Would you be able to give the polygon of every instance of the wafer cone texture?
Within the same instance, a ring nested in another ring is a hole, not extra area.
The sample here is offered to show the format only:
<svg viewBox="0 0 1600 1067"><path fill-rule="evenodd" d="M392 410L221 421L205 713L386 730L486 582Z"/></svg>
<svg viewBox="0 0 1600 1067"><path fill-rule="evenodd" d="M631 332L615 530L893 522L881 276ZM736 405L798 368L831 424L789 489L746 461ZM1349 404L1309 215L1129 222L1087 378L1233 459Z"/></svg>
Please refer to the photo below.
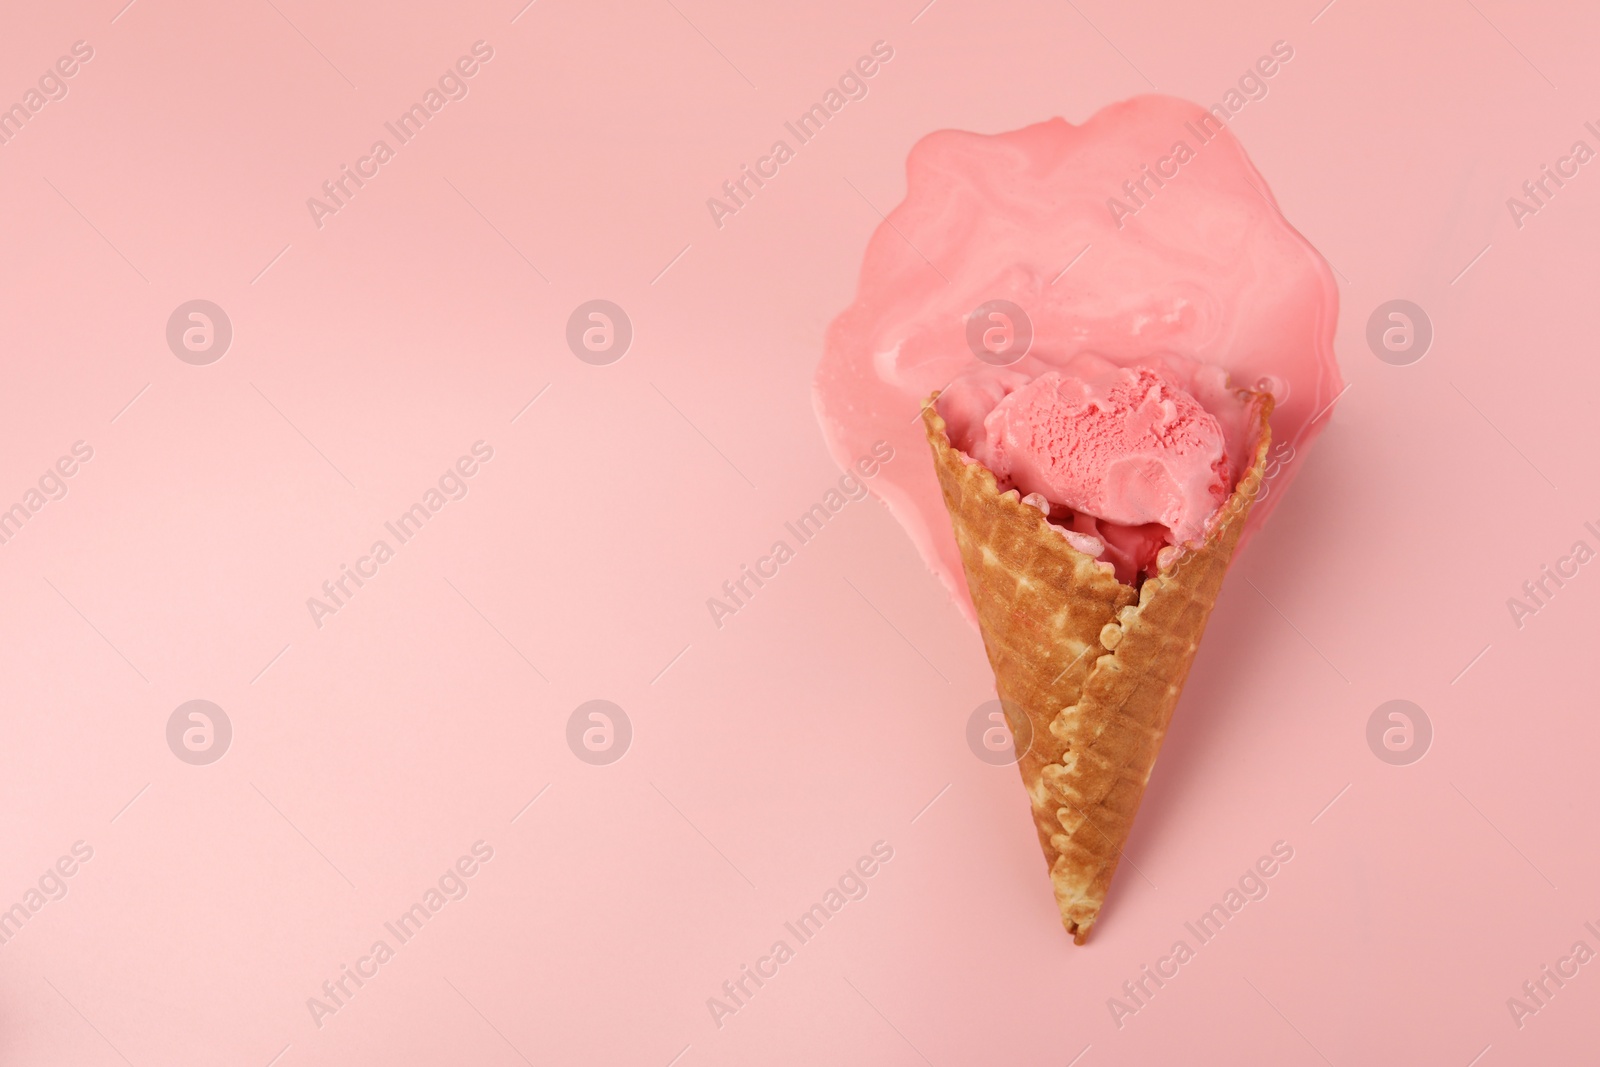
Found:
<svg viewBox="0 0 1600 1067"><path fill-rule="evenodd" d="M1081 946L1097 919L1160 747L1251 505L1260 489L1269 441L1270 396L1253 397L1258 432L1252 460L1201 545L1184 551L1135 591L1070 544L1036 508L1022 503L1017 492L998 493L995 475L952 447L933 395L924 406L923 420L997 688L1021 754L1018 764L1064 926Z"/></svg>

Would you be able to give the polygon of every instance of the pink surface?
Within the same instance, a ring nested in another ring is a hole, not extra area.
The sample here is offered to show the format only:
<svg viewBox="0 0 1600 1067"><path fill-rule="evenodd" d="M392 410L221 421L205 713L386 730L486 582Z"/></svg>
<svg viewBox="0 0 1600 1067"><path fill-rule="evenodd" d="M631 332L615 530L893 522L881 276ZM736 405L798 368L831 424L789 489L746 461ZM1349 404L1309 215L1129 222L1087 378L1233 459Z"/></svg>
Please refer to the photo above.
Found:
<svg viewBox="0 0 1600 1067"><path fill-rule="evenodd" d="M0 148L5 391L0 392L0 503L28 513L1 545L0 904L29 912L0 948L0 1062L22 1064L1021 1063L1584 1064L1596 1045L1600 974L1572 946L1600 947L1592 661L1600 610L1600 482L1590 319L1600 183L1574 142L1600 147L1592 8L1446 4L1170 7L839 4L785 12L714 3L385 5L114 3L18 8L0 42L1 98L40 104ZM1349 391L1223 592L1094 940L1076 949L1060 930L1014 769L975 758L967 724L994 691L978 640L894 519L862 489L921 458L891 441L846 476L818 433L809 391L829 321L852 301L864 249L904 190L910 147L938 128L1004 132L1059 115L1072 122L1151 88L1209 104L1241 91L1231 125L1286 215L1335 268L1342 298L1335 346ZM707 1001L741 978L753 992L719 1028ZM1239 84L1280 39L1295 52L1271 77ZM319 1028L307 1001L341 980L349 991ZM1225 928L1202 943L1185 925L1233 901ZM403 140L386 130L416 104L431 117ZM802 140L787 130L816 104L832 117ZM839 904L804 941L785 926Z"/></svg>

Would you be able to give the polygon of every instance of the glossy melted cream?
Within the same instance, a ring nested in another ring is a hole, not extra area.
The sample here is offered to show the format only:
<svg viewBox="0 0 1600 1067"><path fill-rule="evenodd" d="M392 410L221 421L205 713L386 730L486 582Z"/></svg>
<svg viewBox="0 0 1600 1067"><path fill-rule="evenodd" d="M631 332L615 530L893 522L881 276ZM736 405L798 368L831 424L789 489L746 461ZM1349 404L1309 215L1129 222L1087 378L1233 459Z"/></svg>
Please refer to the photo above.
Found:
<svg viewBox="0 0 1600 1067"><path fill-rule="evenodd" d="M1122 366L1145 361L1221 367L1233 387L1270 391L1277 401L1271 421L1274 441L1293 443L1292 457L1276 469L1273 492L1252 511L1243 536L1246 541L1281 499L1342 385L1332 348L1338 294L1325 260L1281 215L1265 183L1233 136L1201 107L1172 97L1144 96L1105 108L1079 127L1057 119L996 136L942 130L919 141L907 161L907 195L867 245L855 303L831 324L815 381L815 404L831 453L843 465L884 438L904 457L872 484L971 618L965 581L919 418L923 399L984 364L968 344L967 318L980 304L1008 300L1025 311L1034 334L1025 360L1031 376L1089 353Z"/></svg>

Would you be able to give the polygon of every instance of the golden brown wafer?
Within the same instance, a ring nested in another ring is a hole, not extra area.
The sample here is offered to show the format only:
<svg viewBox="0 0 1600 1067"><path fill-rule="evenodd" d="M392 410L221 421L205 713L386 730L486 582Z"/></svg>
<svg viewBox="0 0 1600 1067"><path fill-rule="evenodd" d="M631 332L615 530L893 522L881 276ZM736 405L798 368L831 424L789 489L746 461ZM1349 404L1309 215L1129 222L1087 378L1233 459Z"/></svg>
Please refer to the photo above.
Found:
<svg viewBox="0 0 1600 1067"><path fill-rule="evenodd" d="M923 420L1002 705L1029 718L1031 743L1018 761L1065 929L1082 945L1096 920L1246 517L1260 488L1270 439L1271 396L1251 394L1259 432L1253 461L1197 548L1181 550L1137 590L1116 580L1109 568L1076 549L1014 490L1001 494L992 472L952 447L933 395L924 405Z"/></svg>

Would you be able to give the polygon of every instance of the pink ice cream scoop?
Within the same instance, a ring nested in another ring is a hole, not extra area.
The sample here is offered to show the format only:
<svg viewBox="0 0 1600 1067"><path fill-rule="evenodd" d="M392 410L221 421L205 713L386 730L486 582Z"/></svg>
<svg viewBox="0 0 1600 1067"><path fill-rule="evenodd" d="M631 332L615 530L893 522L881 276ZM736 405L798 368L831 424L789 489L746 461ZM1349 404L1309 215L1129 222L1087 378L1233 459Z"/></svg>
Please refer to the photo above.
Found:
<svg viewBox="0 0 1600 1067"><path fill-rule="evenodd" d="M1209 518L1229 493L1227 456L1220 424L1194 398L1163 374L1149 367L1117 368L1102 376L1086 380L1056 372L1045 373L1005 396L984 418L985 440L970 455L1024 494L1040 493L1051 503L1122 526L1156 523L1167 528L1172 544L1199 541Z"/></svg>
<svg viewBox="0 0 1600 1067"><path fill-rule="evenodd" d="M887 439L905 458L872 484L972 618L959 556L922 434L919 405L935 391L953 445L1026 496L1043 498L1051 522L1084 538L1095 537L1125 582L1147 572L1162 546L1192 542L1242 473L1253 446L1243 389L1272 394L1273 492L1258 499L1245 525L1240 548L1275 508L1343 387L1332 347L1338 296L1327 263L1286 220L1239 143L1214 114L1186 101L1149 95L1108 107L1079 126L1057 119L996 136L942 130L919 141L907 161L907 193L869 243L855 301L830 327L814 390L819 419L836 460L847 462L873 440ZM999 368L974 349L966 329L976 312L999 302L1025 313L1032 343L1020 360Z"/></svg>

